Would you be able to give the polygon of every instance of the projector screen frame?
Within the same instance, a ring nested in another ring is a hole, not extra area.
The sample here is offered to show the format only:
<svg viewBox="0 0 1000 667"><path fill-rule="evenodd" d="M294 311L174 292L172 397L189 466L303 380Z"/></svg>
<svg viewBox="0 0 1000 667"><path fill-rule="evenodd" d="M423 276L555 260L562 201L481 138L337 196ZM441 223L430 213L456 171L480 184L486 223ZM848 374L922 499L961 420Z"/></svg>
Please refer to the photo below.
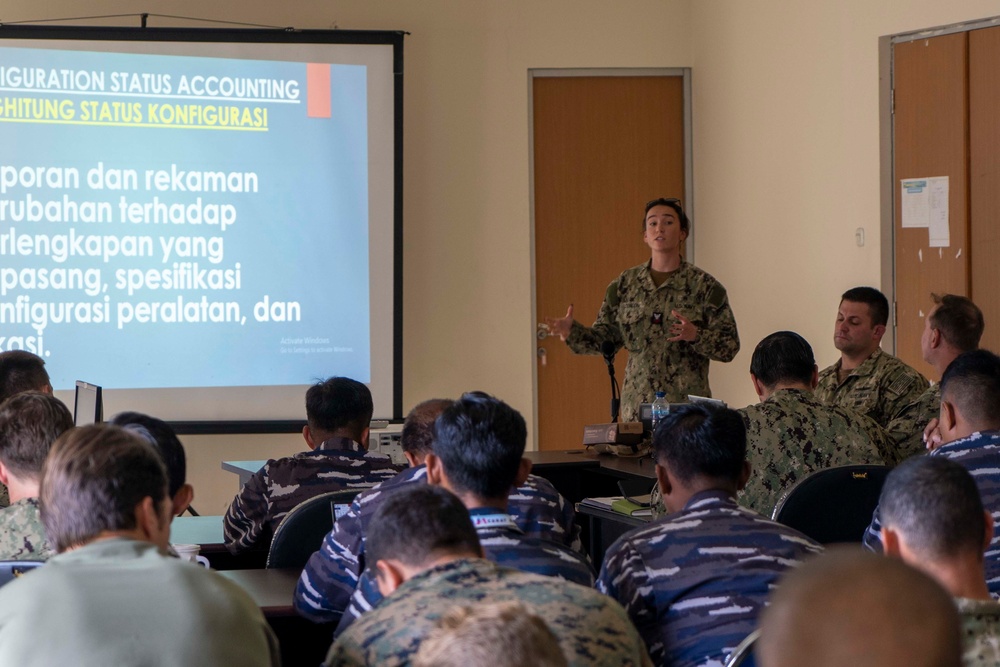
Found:
<svg viewBox="0 0 1000 667"><path fill-rule="evenodd" d="M393 103L393 203L393 324L392 339L393 379L391 415L375 415L375 417L395 422L402 421L403 307L403 212L403 39L409 32L398 30L331 30L280 28L206 28L51 25L0 24L0 44L14 45L17 40L115 41L144 42L236 42L304 44L358 44L386 45L392 47ZM170 421L181 434L295 433L301 430L304 419Z"/></svg>

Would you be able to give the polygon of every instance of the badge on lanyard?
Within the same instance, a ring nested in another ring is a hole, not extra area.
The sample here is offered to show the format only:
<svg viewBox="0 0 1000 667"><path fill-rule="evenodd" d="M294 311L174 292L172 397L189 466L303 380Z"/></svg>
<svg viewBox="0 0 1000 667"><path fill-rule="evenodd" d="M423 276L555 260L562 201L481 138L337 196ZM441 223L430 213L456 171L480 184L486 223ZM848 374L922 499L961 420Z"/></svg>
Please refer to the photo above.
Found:
<svg viewBox="0 0 1000 667"><path fill-rule="evenodd" d="M662 326L663 322L663 312L653 312L650 319L651 324L654 325Z"/></svg>

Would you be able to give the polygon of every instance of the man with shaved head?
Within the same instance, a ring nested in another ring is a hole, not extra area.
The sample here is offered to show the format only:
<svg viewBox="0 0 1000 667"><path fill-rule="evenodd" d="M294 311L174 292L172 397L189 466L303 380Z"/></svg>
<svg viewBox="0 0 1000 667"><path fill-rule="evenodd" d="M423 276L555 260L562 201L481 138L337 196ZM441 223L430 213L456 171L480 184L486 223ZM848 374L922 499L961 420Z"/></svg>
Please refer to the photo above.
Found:
<svg viewBox="0 0 1000 667"><path fill-rule="evenodd" d="M761 621L761 634L754 651L759 663L766 667L957 667L961 664L961 642L957 610L947 592L927 575L895 559L881 557L850 547L835 548L792 571L780 582Z"/></svg>

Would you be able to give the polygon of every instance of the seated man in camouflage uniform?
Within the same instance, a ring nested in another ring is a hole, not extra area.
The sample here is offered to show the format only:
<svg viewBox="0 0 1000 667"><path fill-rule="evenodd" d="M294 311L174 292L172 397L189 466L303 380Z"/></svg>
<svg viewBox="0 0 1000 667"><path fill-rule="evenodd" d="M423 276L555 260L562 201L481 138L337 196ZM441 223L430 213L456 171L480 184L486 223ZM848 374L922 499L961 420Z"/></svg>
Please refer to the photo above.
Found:
<svg viewBox="0 0 1000 667"><path fill-rule="evenodd" d="M827 467L850 464L883 464L886 456L892 456L891 444L883 430L867 417L840 406L824 404L812 395L817 381L817 370L811 346L797 333L782 331L767 336L755 347L750 366L751 381L762 402L740 410L747 430L747 453L752 473L739 499L740 504L769 516L783 493L804 476Z"/></svg>
<svg viewBox="0 0 1000 667"><path fill-rule="evenodd" d="M928 386L927 380L915 370L891 355L881 350L880 343L885 332L889 313L888 301L880 291L870 287L857 287L844 292L838 311L833 344L841 353L841 358L820 373L816 394L821 401L846 407L867 416L884 428L899 411L919 397Z"/></svg>
<svg viewBox="0 0 1000 667"><path fill-rule="evenodd" d="M370 391L364 384L347 378L334 377L310 387L306 394L307 423L302 432L310 451L275 460L269 460L261 470L254 474L233 501L224 518L225 545L234 554L256 547L267 548L275 530L287 513L300 503L322 493L353 489L362 490L393 477L403 469L384 455L367 451L370 423L373 412L373 403Z"/></svg>
<svg viewBox="0 0 1000 667"><path fill-rule="evenodd" d="M761 631L754 653L758 663L764 667L959 667L961 660L960 626L955 606L945 590L927 575L895 559L881 558L849 547L837 547L793 570L781 580L761 621Z"/></svg>
<svg viewBox="0 0 1000 667"><path fill-rule="evenodd" d="M423 483L426 479L425 459L432 450L434 422L444 409L455 403L449 399L432 399L416 405L405 418L400 442L410 467L393 478L359 494L346 514L337 519L333 529L326 537L320 550L313 554L302 573L295 593L294 604L300 614L316 622L338 620L348 605L365 565L365 538L374 512L391 493L412 483ZM550 539L580 550L579 528L575 523L575 510L546 479L530 474L526 481L512 492L508 500L508 511L516 524L526 535Z"/></svg>
<svg viewBox="0 0 1000 667"><path fill-rule="evenodd" d="M746 433L742 418L734 410L703 404L690 404L673 411L656 429L653 441L657 461L655 471L668 516L626 533L609 548L596 587L622 603L647 645L654 664L681 667L723 664L728 654L756 627L758 616L767 601L772 587L784 571L822 548L798 532L737 505L735 496L750 474L746 456Z"/></svg>
<svg viewBox="0 0 1000 667"><path fill-rule="evenodd" d="M22 392L0 404L0 480L9 487L12 504L0 511L0 560L44 560L55 554L45 535L39 511L39 484L43 464L53 442L64 432L73 427L73 418L64 404L51 395L38 392Z"/></svg>
<svg viewBox="0 0 1000 667"><path fill-rule="evenodd" d="M51 394L52 388L48 374L44 367L45 363L41 357L25 350L12 350L0 352L0 404L13 395L26 391L35 391ZM10 503L7 486L0 484L0 508L7 507Z"/></svg>
<svg viewBox="0 0 1000 667"><path fill-rule="evenodd" d="M590 587L593 583L593 570L585 557L560 543L526 535L508 513L508 498L514 488L522 485L531 470L531 462L523 457L527 433L525 422L521 414L499 399L479 393L468 393L443 411L436 421L433 450L426 458L428 484L443 487L459 496L468 509L487 558L501 565L537 574L557 577ZM338 634L381 599L374 581L373 563L369 558L351 602L338 627Z"/></svg>
<svg viewBox="0 0 1000 667"><path fill-rule="evenodd" d="M905 462L889 474L880 497L883 542L885 553L898 558L931 576L954 597L962 620L966 667L1000 664L1000 605L990 594L985 580L983 552L993 537L993 517L984 510L975 481L961 465L941 457L918 457Z"/></svg>
<svg viewBox="0 0 1000 667"><path fill-rule="evenodd" d="M984 349L961 354L949 366L941 380L941 408L938 428L943 442L930 452L929 456L949 458L964 467L973 475L984 506L995 517L1000 515L1000 388L1000 357ZM992 595L1000 596L1000 536L995 534L984 558L984 562L987 584ZM881 509L876 507L872 522L863 539L865 547L874 551L882 551L881 532Z"/></svg>
<svg viewBox="0 0 1000 667"><path fill-rule="evenodd" d="M981 311L972 301L965 297L947 294L942 296L932 294L935 305L925 318L925 328L921 338L922 359L934 367L940 378L951 362L961 353L977 349L984 329L984 319ZM937 419L940 406L940 384L933 384L914 401L903 408L888 425L886 429L903 458L925 452L924 431L930 421Z"/></svg>
<svg viewBox="0 0 1000 667"><path fill-rule="evenodd" d="M363 666L395 667L409 664L424 638L435 628L439 619L453 608L481 602L519 602L547 623L571 667L605 666L610 667L649 665L649 659L639 635L617 603L593 590L554 578L509 569L482 558L483 552L468 511L461 501L443 488L426 485L412 485L395 493L378 508L372 520L367 543L368 557L385 600L346 630L332 646L325 663L330 667Z"/></svg>

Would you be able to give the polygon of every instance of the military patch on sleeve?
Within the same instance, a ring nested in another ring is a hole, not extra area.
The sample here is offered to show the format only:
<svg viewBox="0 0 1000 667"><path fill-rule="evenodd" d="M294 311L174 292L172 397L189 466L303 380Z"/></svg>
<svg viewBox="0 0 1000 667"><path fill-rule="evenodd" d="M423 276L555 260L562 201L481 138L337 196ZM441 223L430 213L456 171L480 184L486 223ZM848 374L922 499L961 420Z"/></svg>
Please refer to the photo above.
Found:
<svg viewBox="0 0 1000 667"><path fill-rule="evenodd" d="M726 296L726 289L720 284L716 284L708 295L708 303L713 306L721 306L725 302Z"/></svg>
<svg viewBox="0 0 1000 667"><path fill-rule="evenodd" d="M617 307L619 303L619 296L618 289L619 287L618 280L613 280L606 289L605 302L612 307Z"/></svg>
<svg viewBox="0 0 1000 667"><path fill-rule="evenodd" d="M888 387L888 392L898 396L905 394L913 383L915 378L905 373L900 373Z"/></svg>

